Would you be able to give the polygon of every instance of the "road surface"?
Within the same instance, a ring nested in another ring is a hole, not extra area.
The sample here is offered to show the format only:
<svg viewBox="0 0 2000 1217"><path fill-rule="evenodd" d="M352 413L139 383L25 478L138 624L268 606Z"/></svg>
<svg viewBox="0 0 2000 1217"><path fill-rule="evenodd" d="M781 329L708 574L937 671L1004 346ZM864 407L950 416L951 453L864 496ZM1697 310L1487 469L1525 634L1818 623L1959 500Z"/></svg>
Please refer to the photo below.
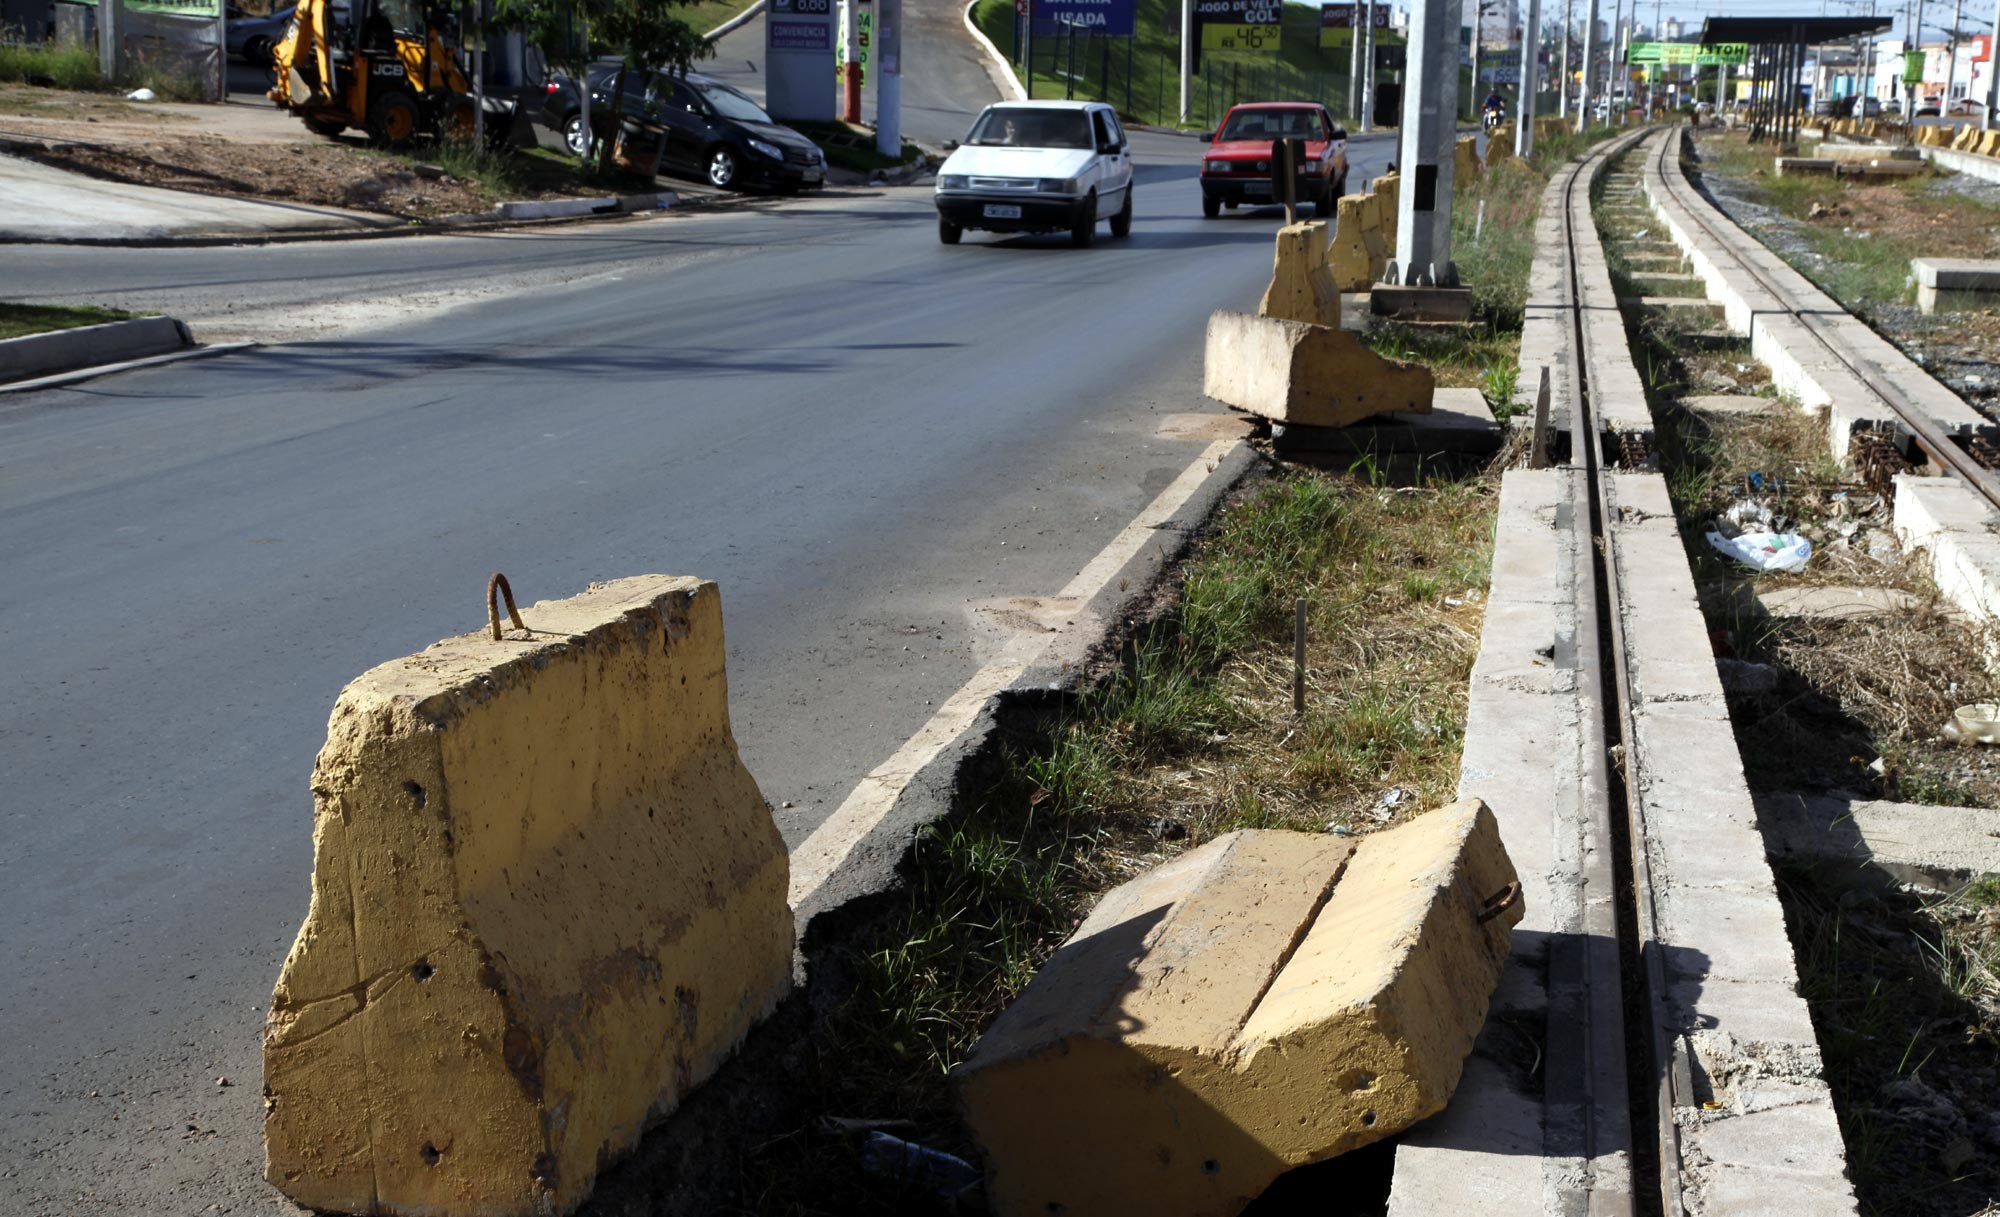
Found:
<svg viewBox="0 0 2000 1217"><path fill-rule="evenodd" d="M1135 234L1076 251L1062 238L937 240L928 189L838 192L785 205L515 234L187 250L24 247L8 251L11 297L175 306L209 334L297 334L301 341L101 378L70 389L0 398L0 773L0 941L11 964L0 980L0 1109L13 1145L0 1166L11 1212L289 1212L261 1180L258 1034L272 980L305 910L310 859L308 774L335 694L366 667L483 623L485 576L504 570L523 601L573 594L592 579L652 571L706 575L722 584L736 732L789 841L796 843L987 658L967 610L983 598L1053 593L1196 455L1202 443L1159 436L1168 414L1216 409L1198 395L1201 332L1212 308L1253 308L1269 269L1273 211L1199 218L1195 141L1140 134ZM1357 147L1356 184L1389 159L1379 143Z"/></svg>

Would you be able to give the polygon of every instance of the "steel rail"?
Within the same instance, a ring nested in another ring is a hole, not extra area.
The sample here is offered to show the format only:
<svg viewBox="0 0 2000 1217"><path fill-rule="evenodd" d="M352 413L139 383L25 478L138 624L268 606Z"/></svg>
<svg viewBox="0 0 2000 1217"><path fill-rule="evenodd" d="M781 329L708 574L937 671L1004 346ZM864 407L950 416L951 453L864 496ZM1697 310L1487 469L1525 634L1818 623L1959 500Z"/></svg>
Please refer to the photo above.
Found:
<svg viewBox="0 0 2000 1217"><path fill-rule="evenodd" d="M1593 565L1602 627L1608 636L1600 656L1608 652L1615 718L1615 747L1623 799L1630 892L1624 896L1645 989L1641 1015L1626 1007L1628 1046L1646 1045L1654 1087L1650 1102L1658 1204L1663 1217L1683 1217L1679 1132L1673 1118L1672 1056L1662 1011L1667 992L1663 947L1660 941L1637 750L1632 745L1637 736L1623 621L1623 595L1618 572L1616 534L1609 496L1609 469L1599 437L1589 373L1592 351L1577 262L1580 239L1598 242L1589 196L1601 167L1639 141L1636 137L1608 142L1574 165L1565 192L1564 227L1568 316L1572 331L1572 396L1575 426L1582 437L1582 459L1589 499ZM1588 227L1579 235L1579 209Z"/></svg>
<svg viewBox="0 0 2000 1217"><path fill-rule="evenodd" d="M1996 511L2000 511L2000 480L1903 393L1876 364L1847 350L1826 333L1820 311L1801 308L1770 274L1741 256L1736 262L1781 304L1787 315L1796 319L1827 353L1850 371L1885 406L1892 411L1920 449L1935 463L1973 487ZM1679 155L1684 137L1684 128L1661 141L1656 155L1668 190L1709 237L1728 248L1734 243L1719 224L1720 210L1696 189L1681 170Z"/></svg>

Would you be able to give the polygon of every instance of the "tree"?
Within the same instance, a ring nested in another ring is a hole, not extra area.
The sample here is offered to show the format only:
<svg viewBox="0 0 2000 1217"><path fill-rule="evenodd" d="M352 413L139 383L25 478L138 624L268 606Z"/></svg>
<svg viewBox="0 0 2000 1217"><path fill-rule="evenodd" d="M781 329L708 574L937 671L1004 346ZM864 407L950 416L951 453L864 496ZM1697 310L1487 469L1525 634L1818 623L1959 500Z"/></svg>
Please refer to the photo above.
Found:
<svg viewBox="0 0 2000 1217"><path fill-rule="evenodd" d="M595 141L590 114L590 83L587 75L593 48L611 49L621 57L613 99L613 126L621 119L628 74L633 68L644 74L663 69L684 75L695 61L712 55L712 47L673 12L693 0L494 0L495 24L518 30L576 82L580 98L585 161L588 165ZM602 169L611 149L607 142L598 167Z"/></svg>

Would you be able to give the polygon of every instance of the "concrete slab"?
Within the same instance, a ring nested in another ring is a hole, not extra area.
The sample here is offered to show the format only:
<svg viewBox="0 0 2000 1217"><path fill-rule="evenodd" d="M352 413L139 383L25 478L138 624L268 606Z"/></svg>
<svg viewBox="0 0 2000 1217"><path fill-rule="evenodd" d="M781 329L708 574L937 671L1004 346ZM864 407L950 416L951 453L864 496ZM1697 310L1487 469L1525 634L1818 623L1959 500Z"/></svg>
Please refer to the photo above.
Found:
<svg viewBox="0 0 2000 1217"><path fill-rule="evenodd" d="M1692 395L1679 399L1681 406L1697 413L1730 416L1760 415L1779 408L1789 408L1777 399L1757 396L1720 394L1716 395Z"/></svg>
<svg viewBox="0 0 2000 1217"><path fill-rule="evenodd" d="M288 233L397 228L406 222L393 217L315 206L248 200L115 183L71 173L17 157L0 155L0 241L140 241L201 236L251 236Z"/></svg>
<svg viewBox="0 0 2000 1217"><path fill-rule="evenodd" d="M1273 423L1271 430L1274 448L1282 454L1486 454L1499 449L1504 433L1479 389L1460 387L1435 390L1430 413L1391 412L1344 427L1321 427Z"/></svg>
<svg viewBox="0 0 2000 1217"><path fill-rule="evenodd" d="M1622 307L1647 308L1664 310L1687 309L1707 310L1719 314L1723 312L1724 306L1719 302L1702 297L1641 295L1637 296L1622 296L1617 299Z"/></svg>
<svg viewBox="0 0 2000 1217"><path fill-rule="evenodd" d="M1769 617L1831 621L1899 615L1923 606L1922 598L1900 589L1881 587L1809 586L1803 587L1780 586L1759 590L1752 600L1758 612Z"/></svg>
<svg viewBox="0 0 2000 1217"><path fill-rule="evenodd" d="M2000 874L2000 810L1926 805L1822 795L1777 793L1758 796L1757 806L1767 852L1771 857L1806 862L1828 862L1850 867L1858 877L1869 867L1886 880L1949 892L1983 875Z"/></svg>
<svg viewBox="0 0 2000 1217"><path fill-rule="evenodd" d="M1911 260L1912 274L1917 283L1919 310L1928 313L1963 308L1973 308L2000 301L2000 260L1958 259L1922 257Z"/></svg>
<svg viewBox="0 0 2000 1217"><path fill-rule="evenodd" d="M1933 577L1944 597L1979 620L2000 616L2000 520L1979 494L1955 479L1904 474L1896 477L1893 515L1895 531L1904 544L1925 550Z"/></svg>

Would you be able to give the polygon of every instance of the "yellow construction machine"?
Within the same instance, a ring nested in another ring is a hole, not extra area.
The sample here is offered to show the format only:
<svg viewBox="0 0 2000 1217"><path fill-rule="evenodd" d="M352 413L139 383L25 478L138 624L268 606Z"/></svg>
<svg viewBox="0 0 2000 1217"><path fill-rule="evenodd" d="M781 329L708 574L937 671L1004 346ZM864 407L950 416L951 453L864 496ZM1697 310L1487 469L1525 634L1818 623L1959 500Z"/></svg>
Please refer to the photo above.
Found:
<svg viewBox="0 0 2000 1217"><path fill-rule="evenodd" d="M316 133L332 136L348 128L361 128L376 145L402 147L424 134L471 138L474 128L474 102L459 64L457 28L449 12L419 0L353 0L352 6L328 0L299 0L287 32L273 50L275 83L267 95Z"/></svg>

